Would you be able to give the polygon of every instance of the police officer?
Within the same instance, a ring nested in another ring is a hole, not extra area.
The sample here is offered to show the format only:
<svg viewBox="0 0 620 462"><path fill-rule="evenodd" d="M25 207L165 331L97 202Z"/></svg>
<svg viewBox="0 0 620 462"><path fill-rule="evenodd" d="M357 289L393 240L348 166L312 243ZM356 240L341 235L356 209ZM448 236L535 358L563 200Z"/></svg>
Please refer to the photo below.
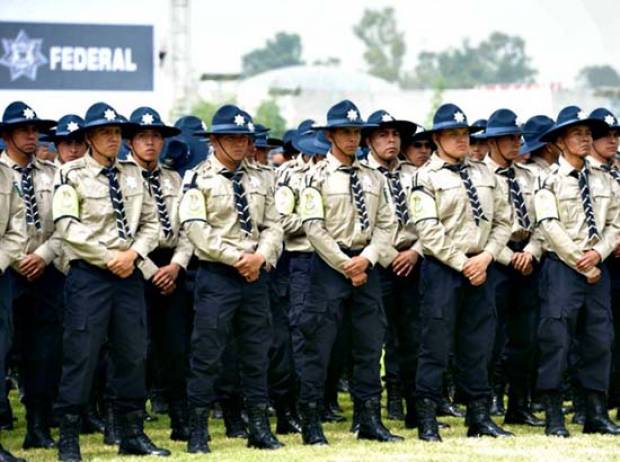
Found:
<svg viewBox="0 0 620 462"><path fill-rule="evenodd" d="M521 155L530 154L530 161L527 163L537 176L539 187L543 179L548 175L557 167L557 163L560 153L558 147L552 142L541 141L541 137L556 124L550 117L543 115L535 115L526 121L523 127L523 141L519 153Z"/></svg>
<svg viewBox="0 0 620 462"><path fill-rule="evenodd" d="M191 343L190 376L188 380L188 397L190 409L190 438L188 442L188 453L209 453L207 420L209 407L215 399L214 384L221 366L220 358L234 331L238 333L239 365L249 422L248 446L266 449L275 449L283 446L272 434L267 417L267 381L268 350L273 336L265 270L274 267L281 251L282 231L277 219L269 186L258 171L244 162L254 130L253 122L235 105L225 105L216 112L208 133L215 152L193 172L187 173L184 182L185 191L180 206L180 219L200 261L200 266L196 278L195 317Z"/></svg>
<svg viewBox="0 0 620 462"><path fill-rule="evenodd" d="M182 190L181 186L182 180L177 172L161 165L158 161L165 139L180 134L180 129L165 125L157 111L149 107L140 107L133 111L129 119L131 124L128 135L131 152L129 159L134 161L139 167L146 186L156 205L160 227L159 244L144 261L152 269L144 276L147 281L145 295L148 312L152 361L161 369L164 398L168 405L172 440L187 441L189 436L187 424L186 381L190 330L192 318L191 308L184 285L184 272L193 253L193 247L187 238L179 233L178 204Z"/></svg>
<svg viewBox="0 0 620 462"><path fill-rule="evenodd" d="M619 210L617 200L620 189L608 173L591 165L586 159L592 148L592 131L607 130L607 124L596 118L588 118L578 106L568 106L560 111L555 126L541 137L541 141L554 142L562 151L557 170L547 177L535 196L536 216L544 237L545 258L542 264L540 285L541 311L538 333L541 354L537 386L544 394L546 425L545 434L553 436L569 437L569 433L564 424L560 386L574 339L578 339L579 361L576 366L577 383L585 392L586 400L585 433L620 434L620 428L608 419L605 394L609 384L613 327L611 323L610 284L608 269L602 263L617 246Z"/></svg>
<svg viewBox="0 0 620 462"><path fill-rule="evenodd" d="M428 162L432 154L436 149L432 141L432 135L424 129L424 127L419 126L417 130L410 136L401 140L402 146L402 157L413 166L418 168L421 167Z"/></svg>
<svg viewBox="0 0 620 462"><path fill-rule="evenodd" d="M57 174L53 213L57 231L71 265L65 287L65 328L63 342L63 369L57 405L61 418L59 449L59 461L81 461L79 442L80 411L88 402L100 350L105 340L109 339L112 373L111 382L120 425L120 454L169 456L169 451L155 446L143 432L143 410L145 398L146 310L144 299L144 278L135 265L142 263L157 246L159 231L157 212L149 191L144 185L140 168L131 161L119 162L117 158L122 138L122 130L128 123L107 103L96 103L88 109L85 119L85 135L90 151L82 158L64 165Z"/></svg>
<svg viewBox="0 0 620 462"><path fill-rule="evenodd" d="M487 119L480 119L475 121L472 125L475 129L478 129L478 131L470 134L470 155L473 160L483 161L489 153L489 149L487 141L483 133L487 126Z"/></svg>
<svg viewBox="0 0 620 462"><path fill-rule="evenodd" d="M57 167L70 161L78 159L84 156L88 148L85 140L83 131L84 121L80 116L73 114L67 114L59 119L56 127L47 138L54 143L58 153L55 163Z"/></svg>
<svg viewBox="0 0 620 462"><path fill-rule="evenodd" d="M442 375L447 365L452 339L454 343L456 367L458 374L456 380L467 401L468 436L511 436L490 419L487 403L491 392L488 379L487 366L490 357L489 340L495 333L494 297L493 284L487 280L488 267L506 245L510 231L510 212L505 198L499 190L496 178L483 163L467 158L471 128L462 110L454 104L443 104L435 113L432 126L433 138L438 150L428 163L417 172L411 202L412 216L425 257L421 269L421 342L416 380L416 389L419 439L430 441L441 441L436 422L436 408L442 393Z"/></svg>
<svg viewBox="0 0 620 462"><path fill-rule="evenodd" d="M0 162L0 321L0 398L0 412L4 413L9 411L3 408L9 403L3 398L7 396L6 385L6 360L11 346L13 334L12 329L12 294L11 279L8 272L10 265L17 263L23 259L27 241L27 237L24 202L14 180L13 171L5 165ZM16 458L0 444L0 462L25 462L20 458ZM20 142L20 147L25 148L24 143ZM2 124L0 124L0 132L2 129Z"/></svg>
<svg viewBox="0 0 620 462"><path fill-rule="evenodd" d="M325 128L332 147L325 160L318 163L307 173L306 186L301 194L300 207L305 232L316 253L312 258L309 290L300 326L304 336L303 364L301 372L300 409L302 420L302 436L304 444L327 444L319 417L319 413L329 358L339 327L346 313L350 311L352 330L352 395L360 410L358 438L382 441L397 441L403 439L390 433L381 421L379 364L385 331L385 318L382 305L379 275L375 265L390 246L396 224L391 215L384 195L385 179L380 173L356 160L355 155L361 139L361 129L364 125L358 109L351 101L345 100L329 109Z"/></svg>
<svg viewBox="0 0 620 462"><path fill-rule="evenodd" d="M389 248L381 258L379 270L387 327L385 359L388 417L394 420L403 419L401 386L407 403L407 417L404 425L409 428L416 428L414 388L419 344L419 300L418 295L419 268L418 261L422 254L422 250L410 220L408 207L413 177L416 170L411 164L399 161L398 156L401 150L401 139L408 139L418 128L413 122L398 120L384 110L377 110L368 119L369 128L365 129L362 134L366 146L370 149L367 164L384 175L386 188L384 194L388 199L390 211L397 225ZM391 363L395 373L389 374Z"/></svg>
<svg viewBox="0 0 620 462"><path fill-rule="evenodd" d="M536 222L533 201L536 184L535 173L526 165L514 162L519 156L521 129L517 124L517 115L509 109L498 109L489 118L483 136L488 146L489 152L484 161L491 172L496 175L498 188L511 206L512 230L510 240L500 253L491 268L494 274L496 307L498 323L491 366L493 372L495 407L503 409L503 392L506 380L509 385L509 401L504 423L509 424L523 424L533 426L544 426L543 422L530 412L528 394L535 369L536 341L535 335L538 309L538 289L537 262L541 256L541 243L539 239L532 238Z"/></svg>
<svg viewBox="0 0 620 462"><path fill-rule="evenodd" d="M24 449L35 448L53 448L55 444L51 437L49 420L52 403L55 397L60 370L62 301L60 295L64 277L51 263L56 258L58 251L58 241L52 238L54 227L52 216L52 202L53 182L56 169L52 162L38 159L35 155L39 132L49 130L57 122L39 119L34 110L22 101L12 103L4 110L2 130L7 149L0 155L0 161L12 170L15 184L19 186L26 210L26 220L28 236L24 257L19 262L14 264L11 272L13 288L13 308L22 359L22 374L24 389L24 402L27 413L27 430L23 445Z"/></svg>

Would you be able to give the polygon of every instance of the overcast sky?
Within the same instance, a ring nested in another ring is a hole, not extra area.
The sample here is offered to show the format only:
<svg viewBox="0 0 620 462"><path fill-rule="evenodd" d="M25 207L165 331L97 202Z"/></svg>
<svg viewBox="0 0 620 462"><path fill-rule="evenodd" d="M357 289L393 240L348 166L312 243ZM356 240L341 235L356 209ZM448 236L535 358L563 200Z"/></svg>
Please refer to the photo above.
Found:
<svg viewBox="0 0 620 462"><path fill-rule="evenodd" d="M423 50L436 51L459 46L464 38L469 38L474 45L496 30L511 34L520 34L526 41L526 49L539 73L537 79L540 83L558 82L571 86L578 70L588 64L612 64L620 71L620 0L523 0L515 1L467 0L454 1L442 0L319 0L305 1L263 0L259 1L241 0L190 0L192 13L191 39L194 69L198 72L239 72L242 54L261 46L278 31L295 32L301 34L304 59L309 62L331 56L340 58L344 66L364 70L363 46L351 30L360 19L365 8L395 7L399 28L405 31L407 50L405 68L413 68L418 53ZM160 45L165 43L169 27L168 0L0 0L0 20L125 24L134 23L155 25Z"/></svg>

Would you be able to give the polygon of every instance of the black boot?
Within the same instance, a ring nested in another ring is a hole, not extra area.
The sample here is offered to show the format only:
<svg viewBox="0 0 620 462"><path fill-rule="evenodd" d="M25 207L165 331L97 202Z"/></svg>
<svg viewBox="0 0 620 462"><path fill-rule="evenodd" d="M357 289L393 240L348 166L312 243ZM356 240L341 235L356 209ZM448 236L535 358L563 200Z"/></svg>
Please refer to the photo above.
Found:
<svg viewBox="0 0 620 462"><path fill-rule="evenodd" d="M119 423L121 440L119 445L119 449L118 453L122 455L140 455L169 456L171 452L166 449L157 447L144 432L143 428L144 418L144 412L139 410L119 415Z"/></svg>
<svg viewBox="0 0 620 462"><path fill-rule="evenodd" d="M583 433L592 433L616 435L620 435L620 427L616 425L609 419L605 397L603 392L588 391L586 395L586 420L583 429Z"/></svg>
<svg viewBox="0 0 620 462"><path fill-rule="evenodd" d="M116 411L112 403L106 403L104 407L104 445L118 445L120 442L120 436L118 426L118 420Z"/></svg>
<svg viewBox="0 0 620 462"><path fill-rule="evenodd" d="M378 397L366 401L361 404L360 427L356 438L384 442L395 442L402 441L405 439L400 436L392 434L384 425L381 419L381 406L380 399Z"/></svg>
<svg viewBox="0 0 620 462"><path fill-rule="evenodd" d="M545 424L543 420L537 418L529 409L527 397L526 388L519 385L514 385L510 384L509 391L508 406L504 421L505 424L515 424L526 425L534 427L543 427Z"/></svg>
<svg viewBox="0 0 620 462"><path fill-rule="evenodd" d="M506 411L504 405L504 391L505 387L503 383L502 384L498 384L493 387L493 392L492 392L490 409L489 411L491 416L503 416Z"/></svg>
<svg viewBox="0 0 620 462"><path fill-rule="evenodd" d="M403 420L404 418L403 400L400 383L387 382L387 407L386 405L387 412L387 418L390 420Z"/></svg>
<svg viewBox="0 0 620 462"><path fill-rule="evenodd" d="M61 417L58 447L58 460L62 462L82 462L79 441L79 435L81 424L81 419L79 414L67 414Z"/></svg>
<svg viewBox="0 0 620 462"><path fill-rule="evenodd" d="M415 403L417 418L418 438L423 441L436 442L442 442L439 432L436 417L436 411L437 405L433 400L426 398L422 399L417 399Z"/></svg>
<svg viewBox="0 0 620 462"><path fill-rule="evenodd" d="M321 412L321 407L319 403L315 402L308 403L302 403L299 405L302 428L302 440L304 445L327 445L328 442L324 435L320 418Z"/></svg>
<svg viewBox="0 0 620 462"><path fill-rule="evenodd" d="M248 406L247 412L248 414L248 430L249 428L247 447L252 448L273 450L281 448L284 446L274 435L271 430L267 414L267 404L260 404L258 405Z"/></svg>
<svg viewBox="0 0 620 462"><path fill-rule="evenodd" d="M360 426L361 404L360 400L353 398L353 410L352 421L350 429L350 433L356 434L359 430Z"/></svg>
<svg viewBox="0 0 620 462"><path fill-rule="evenodd" d="M485 397L480 399L472 400L467 407L467 418L469 425L467 435L469 437L474 437L489 436L497 438L498 437L506 437L515 436L511 433L504 430L492 421L489 414L488 401Z"/></svg>
<svg viewBox="0 0 620 462"><path fill-rule="evenodd" d="M409 395L406 399L406 412L404 422L405 428L410 429L415 429L418 425L418 419L416 407L416 401L414 395Z"/></svg>
<svg viewBox="0 0 620 462"><path fill-rule="evenodd" d="M585 393L581 386L575 386L573 390L573 400L574 414L571 423L579 425L584 425L586 420L586 404Z"/></svg>
<svg viewBox="0 0 620 462"><path fill-rule="evenodd" d="M47 414L44 408L37 406L29 406L27 409L27 432L23 444L23 449L39 448L50 449L56 446L54 441L51 437L50 430L47 420Z"/></svg>
<svg viewBox="0 0 620 462"><path fill-rule="evenodd" d="M171 401L168 406L168 410L170 418L170 424L171 432L170 439L174 441L188 441L189 437L189 432L187 410L187 406L185 400L179 400L177 401Z"/></svg>
<svg viewBox="0 0 620 462"><path fill-rule="evenodd" d="M445 416L462 418L465 417L465 413L454 404L447 397L443 397L439 402L437 409L437 416Z"/></svg>
<svg viewBox="0 0 620 462"><path fill-rule="evenodd" d="M210 449L208 445L208 423L209 409L205 407L206 408L192 408L189 413L189 437L187 447L187 451L190 453L209 453Z"/></svg>
<svg viewBox="0 0 620 462"><path fill-rule="evenodd" d="M91 403L86 410L82 416L81 434L105 433L105 424L99 415L97 411L95 403Z"/></svg>
<svg viewBox="0 0 620 462"><path fill-rule="evenodd" d="M545 408L545 434L549 436L569 437L570 435L564 424L564 415L562 409L562 395L556 391L550 391L545 394L543 401Z"/></svg>
<svg viewBox="0 0 620 462"><path fill-rule="evenodd" d="M220 403L221 407L226 430L226 436L230 438L247 438L248 434L245 423L242 417L241 404L237 398L222 400Z"/></svg>
<svg viewBox="0 0 620 462"><path fill-rule="evenodd" d="M341 414L339 412L337 402L335 407L333 402L327 402L326 406L323 406L321 418L322 422L331 423L341 423L346 421L346 418Z"/></svg>
<svg viewBox="0 0 620 462"><path fill-rule="evenodd" d="M276 417L277 421L276 426L276 434L284 435L294 433L301 433L301 424L298 418L295 407L290 399L284 399L279 401L275 405Z"/></svg>

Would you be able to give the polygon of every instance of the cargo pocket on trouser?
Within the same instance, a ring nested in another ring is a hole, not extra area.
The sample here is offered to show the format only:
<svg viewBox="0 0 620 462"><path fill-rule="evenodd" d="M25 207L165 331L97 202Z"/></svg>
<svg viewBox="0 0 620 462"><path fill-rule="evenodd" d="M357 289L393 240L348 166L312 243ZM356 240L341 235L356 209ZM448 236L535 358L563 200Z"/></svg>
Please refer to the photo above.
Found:
<svg viewBox="0 0 620 462"><path fill-rule="evenodd" d="M328 307L329 303L326 301L314 301L316 302L306 301L301 311L299 318L299 328L305 338L310 339L314 337L320 325L328 320L326 318L328 315Z"/></svg>

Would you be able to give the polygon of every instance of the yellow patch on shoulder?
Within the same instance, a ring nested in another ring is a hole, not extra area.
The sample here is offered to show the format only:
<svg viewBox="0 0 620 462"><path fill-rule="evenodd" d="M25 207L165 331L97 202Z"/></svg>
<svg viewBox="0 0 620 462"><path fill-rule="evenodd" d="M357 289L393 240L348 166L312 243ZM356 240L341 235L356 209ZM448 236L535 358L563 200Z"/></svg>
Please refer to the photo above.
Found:
<svg viewBox="0 0 620 462"><path fill-rule="evenodd" d="M192 188L185 192L181 200L179 207L179 219L182 224L189 221L206 221L206 205L204 197L201 191L195 188Z"/></svg>
<svg viewBox="0 0 620 462"><path fill-rule="evenodd" d="M289 186L283 185L278 188L275 193L275 206L277 212L283 215L289 215L293 213L295 206L295 194Z"/></svg>
<svg viewBox="0 0 620 462"><path fill-rule="evenodd" d="M302 220L324 219L324 208L322 198L320 192L315 188L310 187L303 190L300 197L300 213Z"/></svg>
<svg viewBox="0 0 620 462"><path fill-rule="evenodd" d="M67 184L63 184L58 187L54 193L52 204L52 210L53 220L55 221L61 218L68 217L78 219L80 218L79 201L76 190L71 186Z"/></svg>

